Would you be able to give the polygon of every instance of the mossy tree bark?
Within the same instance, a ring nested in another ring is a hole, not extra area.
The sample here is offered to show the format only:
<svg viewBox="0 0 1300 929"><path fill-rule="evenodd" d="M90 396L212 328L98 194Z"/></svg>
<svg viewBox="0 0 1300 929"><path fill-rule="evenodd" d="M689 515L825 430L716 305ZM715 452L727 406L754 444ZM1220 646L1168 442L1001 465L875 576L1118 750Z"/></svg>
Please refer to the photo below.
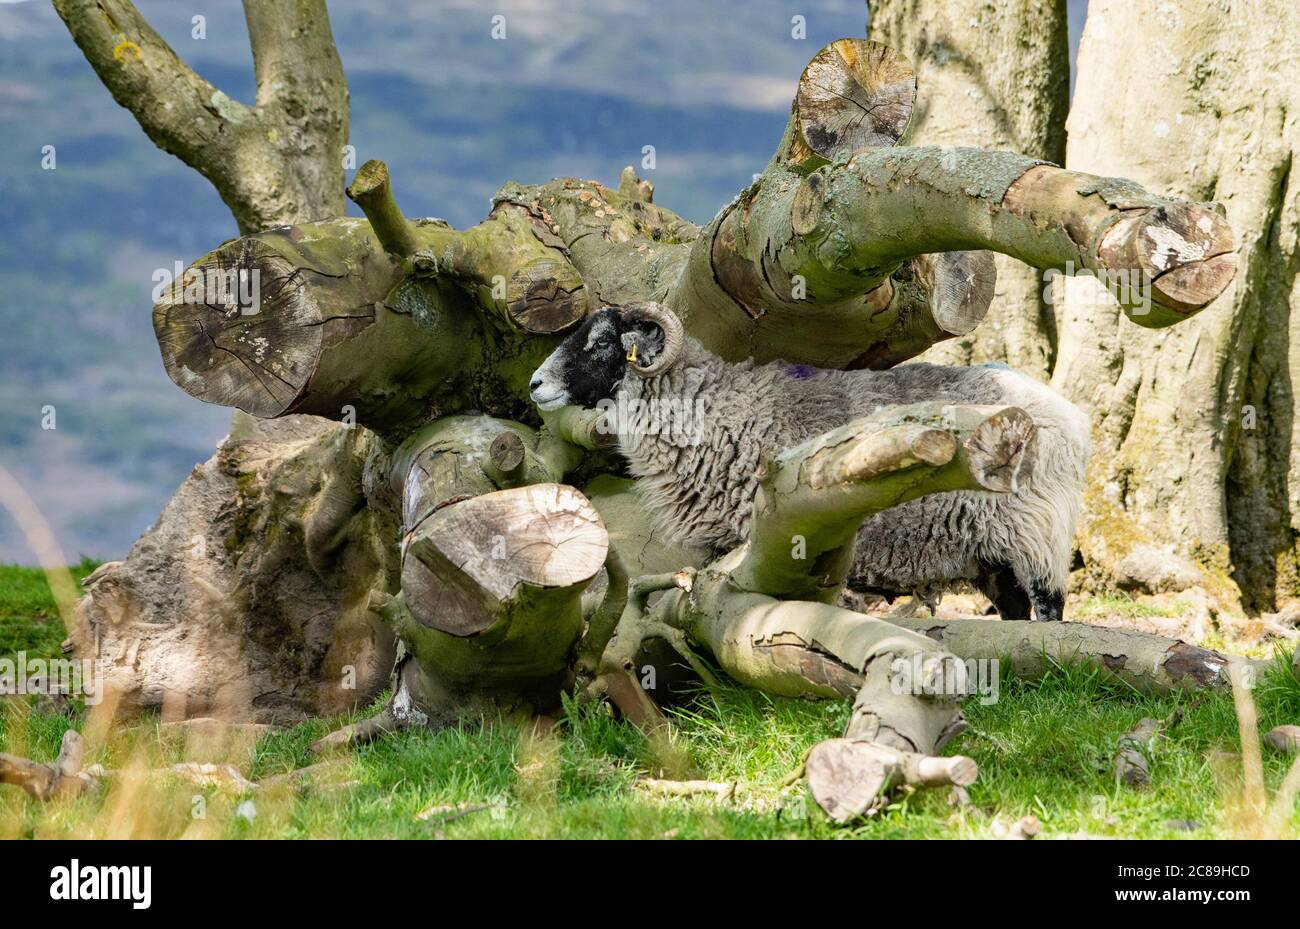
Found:
<svg viewBox="0 0 1300 929"><path fill-rule="evenodd" d="M1300 259L1294 164L1300 144L1296 90L1300 71L1287 39L1300 29L1300 13L1294 5L1235 1L1212 8L1192 1L1150 6L1100 0L1091 4L1079 53L1079 77L1069 125L1069 168L1119 174L1196 201L1218 201L1239 236L1236 257L1242 270L1235 284L1190 324L1159 333L1126 326L1112 302L1087 281L1072 281L1062 310L1061 352L1053 384L1093 415L1096 439L1080 541L1089 572L1099 584L1126 580L1133 559L1168 548L1196 560L1222 611L1233 613L1239 588L1247 609L1268 610L1300 594L1296 557L1300 471L1294 408L1296 277ZM1156 46L1143 40L1159 34Z"/></svg>
<svg viewBox="0 0 1300 929"><path fill-rule="evenodd" d="M234 100L189 68L129 0L56 0L53 5L86 58L117 102L130 111L157 147L176 156L212 182L245 234L284 223L309 221L342 214L344 148L348 130L348 89L330 29L325 0L244 0L257 84L256 104L251 107Z"/></svg>

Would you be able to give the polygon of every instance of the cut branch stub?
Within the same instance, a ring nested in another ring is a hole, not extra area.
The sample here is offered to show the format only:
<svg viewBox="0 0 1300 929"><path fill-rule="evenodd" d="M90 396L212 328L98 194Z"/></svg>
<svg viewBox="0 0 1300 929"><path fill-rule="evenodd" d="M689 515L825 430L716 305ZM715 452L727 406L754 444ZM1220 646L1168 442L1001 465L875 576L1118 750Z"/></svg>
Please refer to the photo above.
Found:
<svg viewBox="0 0 1300 929"><path fill-rule="evenodd" d="M415 431L392 454L389 467L389 487L400 497L402 510L403 552L416 538L421 525L438 510L464 499L521 485L557 482L576 465L581 452L555 440L541 440L533 430L513 422L481 416L446 416Z"/></svg>
<svg viewBox="0 0 1300 929"><path fill-rule="evenodd" d="M539 334L552 334L562 332L584 317L588 309L587 294L579 276L561 254L535 243L532 247L538 253L530 258L521 257L505 284L505 301L510 320L524 331Z"/></svg>
<svg viewBox="0 0 1300 929"><path fill-rule="evenodd" d="M608 536L598 514L582 494L568 486L548 482L481 495L439 509L419 525L407 550L402 577L408 609L423 626L461 636L479 633L495 625L524 586L539 590L564 589L590 581L602 568L607 554Z"/></svg>
<svg viewBox="0 0 1300 929"><path fill-rule="evenodd" d="M1156 309L1173 310L1173 321L1195 312L1224 291L1236 274L1237 259L1232 231L1225 217L1198 205L1177 203L1150 209L1137 216L1120 218L1105 234L1098 249L1099 258L1107 268L1136 269L1149 278ZM1159 325L1169 314L1158 314L1148 323L1138 311L1129 316L1141 325Z"/></svg>
<svg viewBox="0 0 1300 929"><path fill-rule="evenodd" d="M383 161L369 160L358 170L351 185L347 189L347 195L364 211L376 235L387 252L400 260L411 259L417 248L411 225L400 211L392 193L387 166Z"/></svg>
<svg viewBox="0 0 1300 929"><path fill-rule="evenodd" d="M630 165L624 167L620 175L619 193L633 201L645 203L652 203L654 188L652 182L637 177L634 168Z"/></svg>
<svg viewBox="0 0 1300 929"><path fill-rule="evenodd" d="M970 405L962 406L954 405L945 410L955 428L967 438L958 446L956 457L962 469L979 489L996 492L1013 493L1033 470L1037 455L1037 431L1032 419L1022 408Z"/></svg>
<svg viewBox="0 0 1300 929"><path fill-rule="evenodd" d="M1003 204L1007 210L1030 220L1044 233L1063 233L1084 247L1078 266L1094 271L1133 322L1152 329L1172 325L1203 309L1229 286L1235 277L1237 265L1235 237L1227 219L1211 205L1159 198L1126 179L1099 177L1040 164L1030 169L1007 188Z"/></svg>
<svg viewBox="0 0 1300 929"><path fill-rule="evenodd" d="M887 46L863 39L841 39L823 48L811 61L801 77L794 103L795 129L788 160L809 171L836 159L839 155L865 148L891 147L902 139L911 120L916 94L916 76L907 61Z"/></svg>
<svg viewBox="0 0 1300 929"><path fill-rule="evenodd" d="M587 288L558 236L540 230L534 217L515 203L500 203L488 220L461 232L438 220L407 220L396 206L385 164L370 160L359 172L350 190L368 220L348 218L277 228L225 244L202 258L160 295L154 310L155 330L167 372L181 388L207 402L236 407L264 419L305 412L336 419L353 413L353 421L382 433L406 433L434 417L468 407L506 411L526 399L528 374L545 355L546 343L522 338L521 333L552 334L576 323L589 311ZM484 339L484 316L506 332L505 339Z"/></svg>
<svg viewBox="0 0 1300 929"><path fill-rule="evenodd" d="M890 787L905 784L920 786L969 786L978 778L978 766L972 759L963 756L941 757L904 752L871 742L846 739L830 739L813 746L806 761L806 771L810 791L817 802L834 821L843 823L858 817L880 801Z"/></svg>
<svg viewBox="0 0 1300 929"><path fill-rule="evenodd" d="M399 691L390 707L395 718L412 717L403 701L433 721L449 722L467 713L508 710L522 700L535 710L553 706L572 678L571 661L583 624L582 594L608 557L608 534L597 512L582 493L557 481L577 463L577 452L516 423L482 416L447 416L416 431L391 455L388 486L401 493L404 536L400 595L374 598L375 607L405 645L411 660L402 666L406 698ZM497 481L522 484L496 491Z"/></svg>
<svg viewBox="0 0 1300 929"><path fill-rule="evenodd" d="M526 455L525 445L521 437L513 431L503 431L494 439L489 447L489 458L491 465L499 474L502 481L514 483L522 476Z"/></svg>
<svg viewBox="0 0 1300 929"><path fill-rule="evenodd" d="M851 369L868 368L882 371L918 355L937 343L972 332L983 321L992 303L997 281L996 265L992 253L987 251L953 251L919 256L904 264L900 270L872 293L884 290L882 319L892 313L893 321L864 353L846 366Z"/></svg>
<svg viewBox="0 0 1300 929"><path fill-rule="evenodd" d="M276 417L292 408L313 373L326 335L322 310L310 294L303 277L323 272L294 265L262 238L247 238L225 245L192 265L163 293L153 309L154 325L167 374L183 389L202 400L238 408L258 417ZM354 308L354 313L373 312L373 308Z"/></svg>
<svg viewBox="0 0 1300 929"><path fill-rule="evenodd" d="M824 168L816 191L788 193L791 211L801 197L819 196L822 204L812 228L802 235L810 279L834 269L818 268L828 236L846 237L853 255L840 263L842 269L885 269L924 252L993 249L1042 269L1090 271L1105 283L1131 320L1148 327L1168 326L1203 308L1230 283L1236 271L1232 231L1224 217L1205 205L1159 197L1128 181L1068 171L1010 153L960 148L913 147L857 153L846 161Z"/></svg>
<svg viewBox="0 0 1300 929"><path fill-rule="evenodd" d="M912 262L914 276L929 297L931 317L942 335L948 337L968 334L982 322L993 299L997 276L992 253L985 251L960 251L920 256Z"/></svg>

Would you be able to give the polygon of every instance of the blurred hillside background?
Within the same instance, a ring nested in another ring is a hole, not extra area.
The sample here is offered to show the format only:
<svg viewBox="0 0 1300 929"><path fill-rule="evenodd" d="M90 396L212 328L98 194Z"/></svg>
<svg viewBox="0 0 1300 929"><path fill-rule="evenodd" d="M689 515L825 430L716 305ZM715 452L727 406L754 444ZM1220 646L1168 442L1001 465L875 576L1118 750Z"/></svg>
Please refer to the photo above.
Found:
<svg viewBox="0 0 1300 929"><path fill-rule="evenodd" d="M331 22L351 90L351 139L359 164L374 156L390 163L402 207L409 216L440 216L463 228L486 215L491 194L507 180L533 183L568 174L614 184L623 165L640 163L642 145L656 146L657 168L638 172L656 184L656 201L703 224L767 163L784 127L798 75L817 49L838 37L865 35L863 0L654 0L435 0L331 1ZM196 258L237 233L231 216L206 180L156 148L99 82L46 0L0 0L0 462L20 480L50 521L67 557L119 558L154 519L191 467L209 457L229 424L230 411L197 402L173 386L162 369L150 322L153 271ZM144 15L186 61L228 95L251 104L254 96L252 61L239 0L135 0ZM0 511L0 561L34 561L14 522ZM1076 47L1087 0L1071 0L1071 53ZM491 16L506 15L507 40L491 39ZM206 39L192 39L192 16L206 17ZM42 430L42 408L55 407L57 429ZM55 145L57 168L42 169L42 149ZM806 39L791 38L791 18L806 19Z"/></svg>

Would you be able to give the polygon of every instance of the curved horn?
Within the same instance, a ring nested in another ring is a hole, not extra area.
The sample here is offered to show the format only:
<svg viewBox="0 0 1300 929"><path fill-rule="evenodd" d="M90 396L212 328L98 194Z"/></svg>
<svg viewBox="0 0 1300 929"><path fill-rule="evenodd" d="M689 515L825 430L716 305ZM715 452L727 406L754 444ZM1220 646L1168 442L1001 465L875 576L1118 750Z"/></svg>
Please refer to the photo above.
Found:
<svg viewBox="0 0 1300 929"><path fill-rule="evenodd" d="M622 308L621 314L624 320L647 320L660 326L664 335L664 346L662 352L651 364L643 366L637 362L630 362L629 366L642 378L653 377L669 369L680 357L685 345L685 329L679 318L665 305L653 302L638 302L628 304Z"/></svg>

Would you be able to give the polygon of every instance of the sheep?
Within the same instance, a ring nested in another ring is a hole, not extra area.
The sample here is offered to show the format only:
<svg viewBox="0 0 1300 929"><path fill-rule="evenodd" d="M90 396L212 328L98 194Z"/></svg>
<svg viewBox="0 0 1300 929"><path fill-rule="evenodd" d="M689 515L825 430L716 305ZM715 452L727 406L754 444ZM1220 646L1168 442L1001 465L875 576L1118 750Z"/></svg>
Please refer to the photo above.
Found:
<svg viewBox="0 0 1300 929"><path fill-rule="evenodd" d="M1005 366L952 367L913 363L882 371L839 371L787 363L726 362L700 346L670 309L654 302L602 308L585 319L536 370L530 383L532 401L544 412L572 404L588 408L613 407L620 451L653 518L671 536L721 553L747 538L762 461L779 451L887 406L929 401L1020 406L1038 427L1037 461L1031 477L1017 490L1006 494L966 491L931 494L874 515L859 530L848 588L892 597L909 594L933 607L942 591L969 581L990 599L1003 619L1061 618L1088 451L1091 425L1084 413L1046 386Z"/></svg>

